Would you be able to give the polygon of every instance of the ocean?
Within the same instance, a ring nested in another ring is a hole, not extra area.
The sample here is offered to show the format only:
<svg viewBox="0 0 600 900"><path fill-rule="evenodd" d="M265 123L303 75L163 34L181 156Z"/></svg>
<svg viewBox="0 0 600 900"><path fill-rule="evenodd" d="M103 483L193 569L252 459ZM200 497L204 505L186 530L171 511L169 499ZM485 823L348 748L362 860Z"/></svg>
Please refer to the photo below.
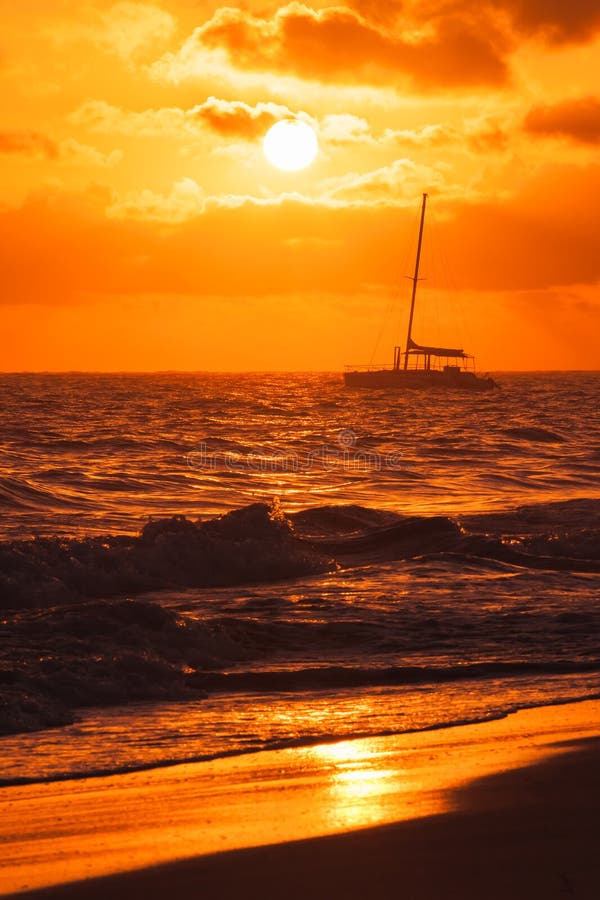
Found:
<svg viewBox="0 0 600 900"><path fill-rule="evenodd" d="M494 373L502 389L486 394L347 390L339 374L17 374L0 376L0 784L80 777L283 747L440 727L500 717L518 708L600 696L600 373Z"/></svg>

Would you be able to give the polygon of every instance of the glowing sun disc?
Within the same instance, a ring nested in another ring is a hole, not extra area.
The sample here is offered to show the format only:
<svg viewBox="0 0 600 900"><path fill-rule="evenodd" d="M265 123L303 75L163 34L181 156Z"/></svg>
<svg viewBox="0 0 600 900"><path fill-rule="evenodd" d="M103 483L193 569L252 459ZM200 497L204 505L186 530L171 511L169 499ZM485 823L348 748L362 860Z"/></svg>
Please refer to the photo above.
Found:
<svg viewBox="0 0 600 900"><path fill-rule="evenodd" d="M264 153L271 164L285 171L294 171L305 168L313 162L318 151L318 142L315 132L306 122L299 120L281 120L274 124L267 133L263 142Z"/></svg>

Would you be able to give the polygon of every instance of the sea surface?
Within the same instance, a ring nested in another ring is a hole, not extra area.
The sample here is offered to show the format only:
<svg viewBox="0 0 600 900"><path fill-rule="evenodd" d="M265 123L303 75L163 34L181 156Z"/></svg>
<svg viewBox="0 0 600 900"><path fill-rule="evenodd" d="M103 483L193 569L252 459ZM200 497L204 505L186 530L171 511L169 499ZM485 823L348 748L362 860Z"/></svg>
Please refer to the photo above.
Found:
<svg viewBox="0 0 600 900"><path fill-rule="evenodd" d="M502 389L484 394L348 390L338 374L0 375L0 783L84 776L358 736L400 732L489 719L529 705L561 702L600 695L600 373L493 374Z"/></svg>

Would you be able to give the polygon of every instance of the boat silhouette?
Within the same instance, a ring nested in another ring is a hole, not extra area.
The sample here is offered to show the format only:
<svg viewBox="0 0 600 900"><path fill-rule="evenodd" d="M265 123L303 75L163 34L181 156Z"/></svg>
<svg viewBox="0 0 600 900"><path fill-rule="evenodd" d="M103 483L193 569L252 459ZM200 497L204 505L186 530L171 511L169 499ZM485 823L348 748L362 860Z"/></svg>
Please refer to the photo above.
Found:
<svg viewBox="0 0 600 900"><path fill-rule="evenodd" d="M429 389L440 388L479 391L493 390L499 386L490 376L478 374L475 370L475 358L461 349L420 345L413 340L412 332L422 247L426 207L428 195L423 192L417 250L412 285L411 301L405 352L400 346L394 347L393 365L383 366L346 366L344 374L345 386L360 388Z"/></svg>

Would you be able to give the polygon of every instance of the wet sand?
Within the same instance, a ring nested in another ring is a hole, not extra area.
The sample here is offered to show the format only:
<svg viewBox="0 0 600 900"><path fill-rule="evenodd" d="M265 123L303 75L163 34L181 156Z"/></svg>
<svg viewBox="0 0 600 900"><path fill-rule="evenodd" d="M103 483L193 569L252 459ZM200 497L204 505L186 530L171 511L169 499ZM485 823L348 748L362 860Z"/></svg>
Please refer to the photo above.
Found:
<svg viewBox="0 0 600 900"><path fill-rule="evenodd" d="M389 898L401 896L414 900L466 900L582 898L597 900L600 894L600 701L525 710L502 720L441 730L265 753L106 778L0 789L1 889L4 893L54 885L22 896L55 898L146 897L261 898Z"/></svg>

